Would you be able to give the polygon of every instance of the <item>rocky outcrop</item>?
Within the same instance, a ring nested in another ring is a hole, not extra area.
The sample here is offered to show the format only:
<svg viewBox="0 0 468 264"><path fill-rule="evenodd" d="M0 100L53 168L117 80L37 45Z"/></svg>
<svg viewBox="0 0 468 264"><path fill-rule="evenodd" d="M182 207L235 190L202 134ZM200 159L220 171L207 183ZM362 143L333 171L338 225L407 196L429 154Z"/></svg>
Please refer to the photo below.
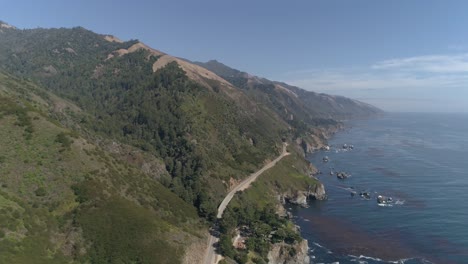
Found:
<svg viewBox="0 0 468 264"><path fill-rule="evenodd" d="M296 138L296 145L303 151L303 155L309 154L319 150L327 146L327 140L333 135L340 130L344 129L344 125L342 123L338 123L338 124L311 129L310 132L300 137Z"/></svg>
<svg viewBox="0 0 468 264"><path fill-rule="evenodd" d="M296 143L301 147L305 154L306 153L311 153L315 151L316 149L312 144L302 138L298 138L297 140L296 138Z"/></svg>
<svg viewBox="0 0 468 264"><path fill-rule="evenodd" d="M303 206L307 206L307 192L299 191L297 191L292 194L288 195L287 193L285 196L285 200L290 203L293 204Z"/></svg>
<svg viewBox="0 0 468 264"><path fill-rule="evenodd" d="M324 200L327 198L325 188L323 184L319 182L318 183L311 187L312 188L308 191L294 191L296 192L282 194L279 199L283 204L286 202L297 205L305 207L307 207L308 203L308 200Z"/></svg>
<svg viewBox="0 0 468 264"><path fill-rule="evenodd" d="M325 188L323 184L319 182L310 190L309 194L309 198L317 200L324 200L327 198Z"/></svg>
<svg viewBox="0 0 468 264"><path fill-rule="evenodd" d="M307 240L303 239L301 242L291 245L285 243L281 243L273 244L271 251L268 254L268 264L310 264L310 258L308 254L309 249Z"/></svg>

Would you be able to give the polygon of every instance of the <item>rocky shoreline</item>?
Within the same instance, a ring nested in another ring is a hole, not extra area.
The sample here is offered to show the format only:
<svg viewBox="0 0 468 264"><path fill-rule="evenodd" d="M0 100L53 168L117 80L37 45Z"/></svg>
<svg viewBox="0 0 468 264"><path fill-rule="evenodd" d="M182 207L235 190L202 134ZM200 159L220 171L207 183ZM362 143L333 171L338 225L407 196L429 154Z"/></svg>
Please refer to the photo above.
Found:
<svg viewBox="0 0 468 264"><path fill-rule="evenodd" d="M271 250L268 254L268 260L269 260L268 264L310 264L310 258L308 254L309 250L308 241L304 239L302 241L294 245L290 245L285 243L280 243L274 244Z"/></svg>
<svg viewBox="0 0 468 264"><path fill-rule="evenodd" d="M308 207L308 202L312 200L323 200L327 199L325 187L319 180L315 186L309 186L308 190L295 190L277 194L277 202L278 200L277 212L279 215L291 219L292 215L284 208L287 203L304 207ZM282 243L273 244L272 248L268 254L269 264L310 264L308 241L302 237L302 241L293 245ZM322 128L318 128L307 135L296 139L294 147L300 151L305 159L306 155L322 149L326 147L328 139L339 131L344 129L344 124L337 124L339 125ZM310 177L318 172L318 171L313 164L309 164L308 170ZM296 232L300 233L298 227Z"/></svg>
<svg viewBox="0 0 468 264"><path fill-rule="evenodd" d="M268 254L268 264L310 264L308 241L302 237L302 241L293 245L282 243L273 244L272 248ZM304 207L308 207L308 201L313 200L322 200L326 199L326 192L323 184L319 183L315 188L314 192L306 191L298 191L290 193L279 194L277 198L280 203L278 206L277 213L281 216L291 219L292 217L291 213L284 208L287 203ZM300 233L299 227L297 227L296 232Z"/></svg>

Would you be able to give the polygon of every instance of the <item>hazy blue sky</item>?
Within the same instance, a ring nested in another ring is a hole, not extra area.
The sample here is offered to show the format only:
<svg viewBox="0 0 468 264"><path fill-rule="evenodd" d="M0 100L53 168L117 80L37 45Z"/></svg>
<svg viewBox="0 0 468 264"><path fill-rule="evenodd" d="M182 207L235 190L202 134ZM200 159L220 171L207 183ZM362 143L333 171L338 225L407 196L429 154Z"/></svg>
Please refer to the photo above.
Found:
<svg viewBox="0 0 468 264"><path fill-rule="evenodd" d="M125 40L138 39L153 47L174 55L193 60L203 61L216 59L235 68L275 80L285 81L309 90L349 96L371 103L390 111L468 111L468 1L431 1L427 0L375 1L336 1L332 0L314 1L263 1L195 0L177 1L54 1L0 1L0 19L21 28L83 26L96 32L112 34Z"/></svg>

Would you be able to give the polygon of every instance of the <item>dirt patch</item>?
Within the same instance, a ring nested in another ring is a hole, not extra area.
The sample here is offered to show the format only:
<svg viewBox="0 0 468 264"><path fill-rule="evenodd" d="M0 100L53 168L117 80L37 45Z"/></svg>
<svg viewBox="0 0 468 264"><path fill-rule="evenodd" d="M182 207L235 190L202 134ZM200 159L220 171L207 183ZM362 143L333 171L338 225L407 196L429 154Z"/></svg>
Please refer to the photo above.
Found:
<svg viewBox="0 0 468 264"><path fill-rule="evenodd" d="M297 98L298 98L298 95L292 91L280 85L275 85L275 88L279 90L283 91Z"/></svg>
<svg viewBox="0 0 468 264"><path fill-rule="evenodd" d="M123 41L116 37L111 35L107 35L105 36L104 37L104 38L106 41L119 43L123 43Z"/></svg>
<svg viewBox="0 0 468 264"><path fill-rule="evenodd" d="M182 262L182 264L184 264L203 263L204 258L206 250L207 250L207 242L209 234L207 232L204 237L197 239L194 240L186 250Z"/></svg>
<svg viewBox="0 0 468 264"><path fill-rule="evenodd" d="M67 47L69 48L65 48L66 51L72 54L77 55L76 51L71 48Z"/></svg>
<svg viewBox="0 0 468 264"><path fill-rule="evenodd" d="M142 49L145 50L149 51L150 55L159 56L161 56L166 55L163 52L153 49L144 44L140 42L133 45L127 49L120 49L115 51L108 55L107 59L105 60L108 60L114 57L115 56L119 56L119 57L127 54L135 52Z"/></svg>
<svg viewBox="0 0 468 264"><path fill-rule="evenodd" d="M168 55L164 55L157 60L153 65L153 73L167 65L168 63L175 62L184 70L189 78L196 81L201 84L207 87L211 87L211 85L207 83L205 79L215 80L220 83L223 87L229 88L233 86L228 82L214 73L202 67Z"/></svg>
<svg viewBox="0 0 468 264"><path fill-rule="evenodd" d="M116 56L123 56L126 54L135 52L142 49L149 51L150 55L159 57L155 63L154 63L152 68L154 73L168 64L172 62L176 62L186 73L189 78L201 84L206 87L211 89L214 85L218 85L219 87L224 89L229 96L229 90L236 90L231 83L220 77L214 73L200 66L190 63L186 61L166 54L158 50L152 48L140 42L133 45L127 49L120 49L115 51L108 55L107 60L111 59ZM215 81L214 83L211 81Z"/></svg>

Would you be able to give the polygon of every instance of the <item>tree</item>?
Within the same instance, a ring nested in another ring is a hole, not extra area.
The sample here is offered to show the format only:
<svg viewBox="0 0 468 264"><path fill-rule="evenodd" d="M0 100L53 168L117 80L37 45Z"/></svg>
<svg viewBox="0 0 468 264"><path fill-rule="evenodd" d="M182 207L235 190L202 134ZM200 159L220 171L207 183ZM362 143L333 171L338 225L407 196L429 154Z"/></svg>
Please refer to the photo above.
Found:
<svg viewBox="0 0 468 264"><path fill-rule="evenodd" d="M232 258L236 255L236 253L232 245L231 238L230 239L229 235L221 235L219 242L219 250L222 255L225 256Z"/></svg>

